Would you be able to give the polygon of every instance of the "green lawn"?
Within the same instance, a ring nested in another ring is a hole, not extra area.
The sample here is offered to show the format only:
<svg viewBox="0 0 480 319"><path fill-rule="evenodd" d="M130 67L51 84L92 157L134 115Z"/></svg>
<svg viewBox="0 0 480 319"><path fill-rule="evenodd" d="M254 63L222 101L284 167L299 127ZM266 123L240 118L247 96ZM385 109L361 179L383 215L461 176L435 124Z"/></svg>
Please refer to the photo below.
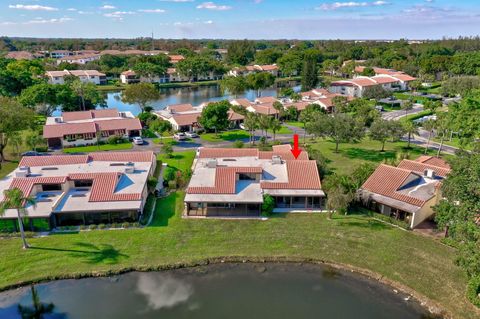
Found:
<svg viewBox="0 0 480 319"><path fill-rule="evenodd" d="M301 214L279 215L266 221L252 220L202 220L182 219L180 213L183 209L183 193L179 192L157 202L156 214L151 227L116 231L103 231L99 230L29 239L32 249L22 251L20 239L2 239L0 253L0 287L32 281L92 274L107 274L128 269L153 270L170 265L193 264L206 260L231 256L239 260L251 258L270 258L309 259L351 265L358 268L367 269L407 286L441 304L457 318L478 318L473 306L465 299L466 277L460 268L454 264L455 250L429 238L395 228L361 215L340 216L335 215L333 220L327 220L325 214Z"/></svg>
<svg viewBox="0 0 480 319"><path fill-rule="evenodd" d="M67 148L63 149L63 152L68 154L69 153L84 153L100 151L106 151L127 150L133 148L133 144L129 142L128 143L114 144L105 144L97 146L98 145Z"/></svg>
<svg viewBox="0 0 480 319"><path fill-rule="evenodd" d="M171 158L167 158L165 154L158 154L157 159L162 161L163 163L167 163L168 165L169 166L177 169L182 171L186 171L187 169L191 168L196 152L197 151L191 151L175 152L173 153Z"/></svg>
<svg viewBox="0 0 480 319"><path fill-rule="evenodd" d="M2 178L4 177L13 171L18 165L18 161L14 160L16 161L10 161L1 163L0 174L0 178Z"/></svg>
<svg viewBox="0 0 480 319"><path fill-rule="evenodd" d="M343 174L349 174L359 165L363 163L380 163L386 160L392 160L396 159L398 154L408 152L412 159L424 154L424 148L412 145L410 149L405 149L407 142L394 142L396 143L387 142L385 146L385 152L380 152L382 143L365 138L361 141L357 143L341 143L339 146L339 152L335 154L335 142L325 139L312 140L307 138L307 144L321 151L328 161L328 167L338 173Z"/></svg>
<svg viewBox="0 0 480 319"><path fill-rule="evenodd" d="M209 142L213 142L230 141L248 139L250 134L246 131L242 130L229 130L231 131L227 131L220 133L217 134L213 133L205 133L200 135L201 139Z"/></svg>
<svg viewBox="0 0 480 319"><path fill-rule="evenodd" d="M292 121L287 121L289 122L285 122L285 124L296 127L301 128L303 129L304 127L304 123L300 122Z"/></svg>
<svg viewBox="0 0 480 319"><path fill-rule="evenodd" d="M276 132L277 136L279 134L293 134L293 131L287 127L283 126L282 126L280 130ZM273 132L270 128L267 132L273 134Z"/></svg>

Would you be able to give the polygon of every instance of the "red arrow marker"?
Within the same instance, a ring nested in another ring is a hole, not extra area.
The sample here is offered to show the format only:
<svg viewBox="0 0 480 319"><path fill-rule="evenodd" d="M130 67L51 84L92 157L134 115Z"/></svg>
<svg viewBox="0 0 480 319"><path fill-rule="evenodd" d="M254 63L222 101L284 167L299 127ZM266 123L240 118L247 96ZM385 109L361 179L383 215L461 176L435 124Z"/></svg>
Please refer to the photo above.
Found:
<svg viewBox="0 0 480 319"><path fill-rule="evenodd" d="M299 139L298 134L294 134L294 146L292 150L291 151L296 160L301 153L302 151L299 147Z"/></svg>

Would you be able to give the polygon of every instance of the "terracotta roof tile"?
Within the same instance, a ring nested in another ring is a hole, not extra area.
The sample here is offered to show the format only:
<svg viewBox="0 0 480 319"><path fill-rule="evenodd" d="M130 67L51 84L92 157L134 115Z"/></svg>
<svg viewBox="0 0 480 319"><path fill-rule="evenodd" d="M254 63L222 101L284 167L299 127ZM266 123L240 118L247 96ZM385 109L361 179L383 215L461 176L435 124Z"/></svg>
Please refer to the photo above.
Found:
<svg viewBox="0 0 480 319"><path fill-rule="evenodd" d="M419 174L423 174L426 169L430 169L434 171L435 171L436 175L443 177L446 177L450 171L450 168L448 168L440 167L428 164L410 160L402 160L402 161L398 166L398 168L400 168L408 170L413 171Z"/></svg>
<svg viewBox="0 0 480 319"><path fill-rule="evenodd" d="M87 173L71 174L68 176L70 180L93 180L92 186L90 192L89 202L96 202L119 201L132 201L141 200L141 193L115 193L115 189L121 175L120 173L112 172L107 173Z"/></svg>
<svg viewBox="0 0 480 319"><path fill-rule="evenodd" d="M444 160L440 158L432 156L428 156L424 155L425 156L421 156L414 161L416 161L422 163L439 167L443 168L450 169L450 165Z"/></svg>
<svg viewBox="0 0 480 319"><path fill-rule="evenodd" d="M89 158L87 155L54 155L50 156L26 156L21 159L19 166L37 167L38 166L51 166L68 165L83 164L88 162Z"/></svg>
<svg viewBox="0 0 480 319"><path fill-rule="evenodd" d="M424 200L403 194L397 191L412 173L412 171L387 165L381 164L367 180L362 187L362 189L384 196L392 198L421 208L425 203Z"/></svg>
<svg viewBox="0 0 480 319"><path fill-rule="evenodd" d="M174 104L176 105L171 105L167 106L167 110L169 110L173 113L178 113L191 111L195 110L192 104Z"/></svg>
<svg viewBox="0 0 480 319"><path fill-rule="evenodd" d="M93 161L103 161L112 162L116 161L121 162L152 162L155 158L154 152L148 151L144 151L142 152L96 152L88 154L89 158Z"/></svg>
<svg viewBox="0 0 480 319"><path fill-rule="evenodd" d="M142 126L140 120L137 118L122 118L124 119L120 119L104 120L95 122L98 129L98 130L102 131L119 130L124 129L128 131L135 130L141 130Z"/></svg>
<svg viewBox="0 0 480 319"><path fill-rule="evenodd" d="M30 177L26 178L14 178L10 184L9 189L17 188L21 190L24 196L29 196L32 190L34 185L41 184L62 184L66 182L66 177Z"/></svg>
<svg viewBox="0 0 480 319"><path fill-rule="evenodd" d="M43 138L53 138L62 137L66 135L72 134L76 134L95 133L96 131L96 127L95 123L91 122L85 123L62 123L51 125L45 125L43 128Z"/></svg>
<svg viewBox="0 0 480 319"><path fill-rule="evenodd" d="M201 115L201 113L199 112L198 113L184 114L176 114L172 116L173 120L180 126L191 125L193 125L198 122L198 120Z"/></svg>
<svg viewBox="0 0 480 319"><path fill-rule="evenodd" d="M321 183L319 175L317 166L315 161L303 160L287 160L286 165L288 177L288 182L284 183L274 182L262 182L260 186L264 189L308 189L317 190L321 189Z"/></svg>

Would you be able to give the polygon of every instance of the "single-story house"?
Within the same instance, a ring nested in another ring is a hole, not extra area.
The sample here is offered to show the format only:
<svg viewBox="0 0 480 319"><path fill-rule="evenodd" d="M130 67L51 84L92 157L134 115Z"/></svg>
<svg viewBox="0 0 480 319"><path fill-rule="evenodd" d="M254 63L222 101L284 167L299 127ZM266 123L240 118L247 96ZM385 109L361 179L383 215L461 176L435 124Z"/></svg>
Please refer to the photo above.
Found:
<svg viewBox="0 0 480 319"><path fill-rule="evenodd" d="M319 212L324 209L325 201L325 195L322 188L316 162L308 159L308 155L304 150L296 160L292 155L290 145L279 145L273 147L273 151L261 151L253 149L202 148L198 151L194 164L192 177L186 191L185 202L185 216L192 217L258 217L261 213L261 208L265 195L271 195L275 202L274 212Z"/></svg>
<svg viewBox="0 0 480 319"><path fill-rule="evenodd" d="M156 163L156 158L153 152L100 152L84 155L59 155L23 157L20 162L18 168L4 178L0 180L0 201L4 200L4 191L19 188L25 196L33 197L36 201L36 205L27 205L24 208L31 223L32 219L39 219L47 221L51 228L61 226L134 222L138 221L143 211L148 193L147 182L154 172ZM0 219L9 220L15 225L17 218L17 212L12 209L7 209Z"/></svg>
<svg viewBox="0 0 480 319"><path fill-rule="evenodd" d="M442 182L447 176L450 171L450 165L443 160L435 157L427 156L422 156L415 160L403 160L397 167L384 164L381 164L362 186L359 192L364 204L368 207L382 214L406 221L411 229L415 228L424 221L433 217L434 213L433 208L441 199L441 186Z"/></svg>
<svg viewBox="0 0 480 319"><path fill-rule="evenodd" d="M277 65L275 64L271 64L273 65L250 65L243 67L236 67L230 70L227 74L229 76L235 76L233 77L241 76L245 76L253 73L262 72L267 72L271 74L275 77L279 77L279 69Z"/></svg>
<svg viewBox="0 0 480 319"><path fill-rule="evenodd" d="M64 56L64 57L57 59L57 64L64 62L71 64L86 64L89 62L95 61L100 59L102 55L98 54L80 54L78 55Z"/></svg>
<svg viewBox="0 0 480 319"><path fill-rule="evenodd" d="M117 136L127 138L141 135L142 125L138 118L135 118L131 112L120 112L116 109L100 109L95 110L72 112L63 112L61 116L55 117L48 117L46 123L43 128L43 136L47 141L48 147L69 147L89 145L97 144L97 140L103 141L107 140L110 136Z"/></svg>

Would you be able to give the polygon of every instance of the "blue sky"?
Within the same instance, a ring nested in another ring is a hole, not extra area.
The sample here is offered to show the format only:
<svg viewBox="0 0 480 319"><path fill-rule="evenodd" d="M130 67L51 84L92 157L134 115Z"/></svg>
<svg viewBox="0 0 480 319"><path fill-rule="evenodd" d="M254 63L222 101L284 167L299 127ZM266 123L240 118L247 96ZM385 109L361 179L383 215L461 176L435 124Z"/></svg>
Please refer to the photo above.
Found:
<svg viewBox="0 0 480 319"><path fill-rule="evenodd" d="M90 0L0 0L0 35L13 36L48 37L106 37L127 38L149 36L153 30L155 38L234 38L267 39L291 38L304 39L396 39L400 38L419 39L478 35L480 31L480 0L284 0L110 0L106 1Z"/></svg>

